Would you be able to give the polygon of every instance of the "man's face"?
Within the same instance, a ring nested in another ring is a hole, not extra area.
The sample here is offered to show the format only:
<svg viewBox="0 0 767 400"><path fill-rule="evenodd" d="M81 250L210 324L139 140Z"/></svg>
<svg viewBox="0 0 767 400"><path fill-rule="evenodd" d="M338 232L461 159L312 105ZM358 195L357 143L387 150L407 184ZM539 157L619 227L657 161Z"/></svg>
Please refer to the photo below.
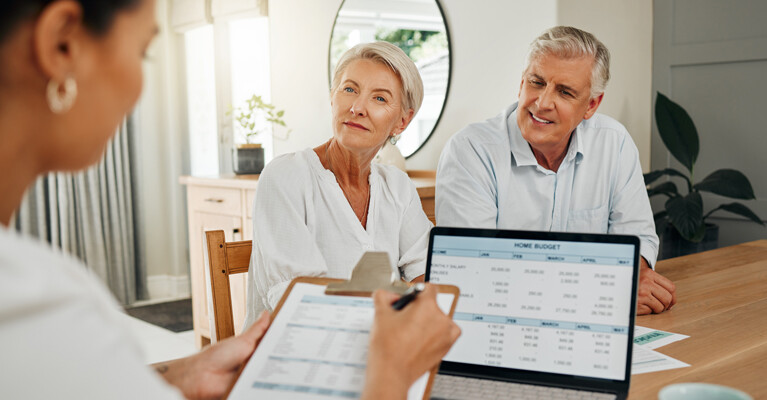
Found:
<svg viewBox="0 0 767 400"><path fill-rule="evenodd" d="M517 122L523 137L533 149L549 158L562 156L566 152L571 133L582 120L592 117L601 102L602 94L592 99L590 95L592 66L595 60L591 57L585 57L565 59L555 55L547 54L533 60L523 76L520 88L517 115Z"/></svg>

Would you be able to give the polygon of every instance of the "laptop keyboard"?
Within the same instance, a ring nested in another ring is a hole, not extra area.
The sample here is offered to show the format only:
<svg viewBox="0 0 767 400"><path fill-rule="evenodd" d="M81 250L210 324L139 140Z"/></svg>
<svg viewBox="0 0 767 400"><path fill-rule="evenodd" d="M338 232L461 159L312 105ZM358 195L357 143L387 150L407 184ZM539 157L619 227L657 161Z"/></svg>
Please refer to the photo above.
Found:
<svg viewBox="0 0 767 400"><path fill-rule="evenodd" d="M493 399L574 399L578 400L603 399L616 399L615 394L592 392L541 386L463 377L438 374L435 378L431 398L436 400Z"/></svg>

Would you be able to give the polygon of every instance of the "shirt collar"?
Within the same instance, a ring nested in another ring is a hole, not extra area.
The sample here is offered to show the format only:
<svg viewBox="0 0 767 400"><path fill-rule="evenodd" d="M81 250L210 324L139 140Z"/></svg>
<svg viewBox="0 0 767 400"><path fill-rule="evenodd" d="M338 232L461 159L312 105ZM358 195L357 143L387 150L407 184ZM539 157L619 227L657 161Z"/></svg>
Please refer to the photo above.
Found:
<svg viewBox="0 0 767 400"><path fill-rule="evenodd" d="M571 142L565 159L569 162L575 161L575 163L579 163L583 160L584 155L581 137L583 130L584 120L576 126L576 128L572 134Z"/></svg>
<svg viewBox="0 0 767 400"><path fill-rule="evenodd" d="M507 124L507 131L510 137L510 144L512 156L516 166L538 166L537 161L528 142L522 137L521 131L517 123L517 109L518 103L514 103L510 108L510 111L506 120Z"/></svg>
<svg viewBox="0 0 767 400"><path fill-rule="evenodd" d="M506 120L507 128L510 138L510 142L511 152L516 166L537 166L538 163L528 142L522 136L521 131L517 123L518 103L514 103L509 109L508 116ZM572 138L567 153L565 157L565 161L570 162L574 161L579 164L582 161L584 154L579 132L583 131L585 120L579 123L572 135Z"/></svg>

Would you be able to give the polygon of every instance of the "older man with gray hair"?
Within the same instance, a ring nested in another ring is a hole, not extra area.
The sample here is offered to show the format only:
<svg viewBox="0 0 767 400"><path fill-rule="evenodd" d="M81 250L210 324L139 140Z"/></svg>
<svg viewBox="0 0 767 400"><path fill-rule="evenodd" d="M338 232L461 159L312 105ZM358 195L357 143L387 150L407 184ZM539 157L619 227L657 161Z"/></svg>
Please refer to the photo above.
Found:
<svg viewBox="0 0 767 400"><path fill-rule="evenodd" d="M659 243L635 145L624 126L610 117L595 113L602 101L609 76L609 53L606 47L590 33L571 27L557 26L546 31L531 43L519 91L519 100L499 115L486 121L469 125L449 140L439 160L436 190L436 216L438 225L489 228L625 234L639 235L641 243L641 257L639 291L637 310L638 314L661 313L676 303L674 283L653 270Z"/></svg>

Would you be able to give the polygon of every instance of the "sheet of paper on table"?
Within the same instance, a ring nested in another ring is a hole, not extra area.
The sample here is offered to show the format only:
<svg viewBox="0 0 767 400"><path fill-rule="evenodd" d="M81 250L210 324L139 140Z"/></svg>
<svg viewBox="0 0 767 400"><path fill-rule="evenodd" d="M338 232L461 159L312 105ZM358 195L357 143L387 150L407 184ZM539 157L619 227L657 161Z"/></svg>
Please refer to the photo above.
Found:
<svg viewBox="0 0 767 400"><path fill-rule="evenodd" d="M653 350L634 344L633 351L632 367L631 371L632 375L685 367L690 366L688 364Z"/></svg>
<svg viewBox="0 0 767 400"><path fill-rule="evenodd" d="M688 338L689 336L685 335L662 331L640 326L635 326L634 337L634 343L648 349L656 349L665 345Z"/></svg>
<svg viewBox="0 0 767 400"><path fill-rule="evenodd" d="M374 316L373 299L366 297L324 295L325 286L298 282L294 287L232 390L229 399L307 399L360 398L363 389L370 330ZM422 399L426 388L429 374L424 374L409 390L408 399ZM445 313L449 312L454 295L441 292L438 296L438 304Z"/></svg>
<svg viewBox="0 0 767 400"><path fill-rule="evenodd" d="M633 355L632 366L632 375L685 367L690 365L653 350L665 345L688 338L690 336L662 331L640 326L635 326Z"/></svg>

